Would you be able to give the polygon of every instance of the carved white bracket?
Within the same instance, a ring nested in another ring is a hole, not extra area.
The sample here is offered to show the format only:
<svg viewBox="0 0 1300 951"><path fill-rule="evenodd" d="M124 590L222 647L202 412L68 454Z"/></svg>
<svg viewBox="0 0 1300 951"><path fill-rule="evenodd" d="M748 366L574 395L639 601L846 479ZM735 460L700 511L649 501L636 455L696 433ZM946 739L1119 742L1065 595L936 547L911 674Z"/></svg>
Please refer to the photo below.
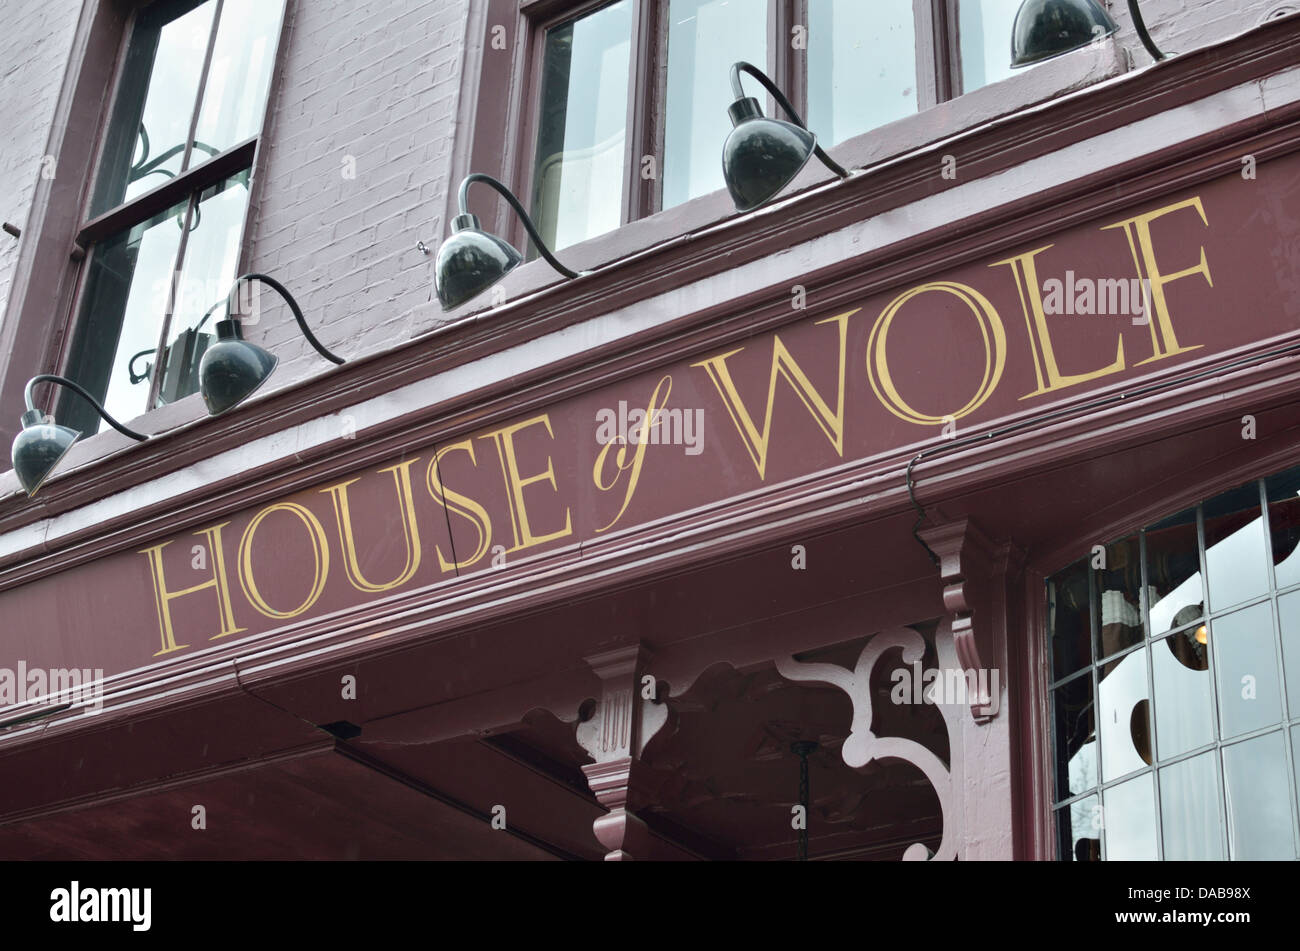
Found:
<svg viewBox="0 0 1300 951"><path fill-rule="evenodd" d="M960 722L964 706L948 704L937 705L945 720L954 768L948 767L931 751L919 743L902 737L879 737L872 730L873 711L870 684L872 672L882 656L892 648L901 648L904 664L920 664L925 651L925 640L919 633L909 628L898 628L877 633L868 640L853 670L829 663L801 663L789 657L776 659L776 668L781 675L792 681L825 685L841 689L853 703L853 715L850 732L842 747L842 756L848 766L859 769L874 761L900 761L912 764L924 774L935 790L941 806L943 829L939 850L933 854L922 843L913 843L904 853L904 860L951 860L957 857L957 844L961 839L958 802L961 741ZM959 669L951 635L951 623L945 620L935 634L941 669Z"/></svg>

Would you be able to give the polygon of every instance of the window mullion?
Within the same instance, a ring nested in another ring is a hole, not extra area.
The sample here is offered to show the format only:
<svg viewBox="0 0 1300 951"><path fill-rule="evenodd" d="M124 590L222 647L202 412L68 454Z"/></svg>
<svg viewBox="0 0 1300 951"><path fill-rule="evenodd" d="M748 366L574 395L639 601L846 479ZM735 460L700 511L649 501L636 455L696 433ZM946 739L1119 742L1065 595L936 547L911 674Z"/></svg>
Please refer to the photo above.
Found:
<svg viewBox="0 0 1300 951"><path fill-rule="evenodd" d="M1292 857L1300 857L1300 816L1296 785L1296 767L1290 722L1293 713L1290 709L1287 687L1285 658L1282 641L1283 636L1281 612L1278 602L1278 587L1274 557L1270 511L1266 480L1261 479L1258 484L1266 564L1269 586L1269 601L1272 617L1281 717L1281 731L1289 795L1288 799L1292 818Z"/></svg>
<svg viewBox="0 0 1300 951"><path fill-rule="evenodd" d="M1207 667L1210 673L1210 689L1214 747L1212 754L1217 794L1217 810L1220 823L1219 837L1224 861L1232 859L1229 831L1230 819L1227 804L1222 749L1224 741L1219 700L1219 654L1217 636L1214 622L1217 618L1215 606L1209 593L1208 551L1206 545L1204 503L1196 505L1197 519L1198 554L1200 565L1202 590L1207 609L1202 611L1202 622L1207 625Z"/></svg>
<svg viewBox="0 0 1300 951"><path fill-rule="evenodd" d="M626 118L625 175L621 214L621 223L625 224L653 213L657 201L656 186L662 171L662 160L656 147L659 62L662 52L658 38L660 22L666 14L667 0L634 0L633 29L629 59L628 100ZM653 157L655 164L652 178L643 174L642 162L646 156Z"/></svg>
<svg viewBox="0 0 1300 951"><path fill-rule="evenodd" d="M206 86L223 10L224 0L217 0L198 84L198 89L191 116L182 162L180 167L182 171L189 169L200 112L206 95Z"/></svg>
<svg viewBox="0 0 1300 951"><path fill-rule="evenodd" d="M191 193L182 222L182 231L169 283L158 344L155 353L154 368L151 374L147 403L144 412L150 412L157 404L165 368L168 336L175 309L181 274L183 270L189 234L192 229L191 225L197 210L200 192Z"/></svg>
<svg viewBox="0 0 1300 951"><path fill-rule="evenodd" d="M1156 856L1157 861L1164 861L1163 822L1160 785L1157 697L1154 682L1154 673L1156 645L1164 642L1153 640L1150 619L1150 581L1148 573L1146 531L1139 532L1140 617L1143 636L1143 650L1146 654L1147 687L1148 693L1148 727L1150 739L1150 763L1154 801Z"/></svg>
<svg viewBox="0 0 1300 951"><path fill-rule="evenodd" d="M811 40L809 32L808 0L779 0L787 17L781 25L777 39L780 48L785 51L787 65L781 78L789 98L806 122L810 121L808 116L809 110L807 70L809 53L808 46ZM794 47L794 27L802 27L802 48Z"/></svg>

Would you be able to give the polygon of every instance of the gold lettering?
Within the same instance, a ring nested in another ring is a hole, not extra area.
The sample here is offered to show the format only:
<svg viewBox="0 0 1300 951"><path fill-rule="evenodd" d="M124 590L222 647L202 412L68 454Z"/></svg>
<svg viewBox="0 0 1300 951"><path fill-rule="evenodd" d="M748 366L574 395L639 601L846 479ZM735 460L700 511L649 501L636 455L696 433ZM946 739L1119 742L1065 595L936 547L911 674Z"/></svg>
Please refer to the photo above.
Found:
<svg viewBox="0 0 1300 951"><path fill-rule="evenodd" d="M302 614L313 606L323 591L329 571L329 551L324 528L310 510L299 504L288 502L280 502L260 510L244 531L239 548L239 563L241 584L250 603L265 616L278 619L289 619ZM313 548L314 568L314 578L312 588L304 601L296 608L286 611L277 610L269 605L255 583L252 565L252 544L255 532L263 521L270 515L279 511L287 512L297 517L307 528Z"/></svg>
<svg viewBox="0 0 1300 951"><path fill-rule="evenodd" d="M1061 374L1048 327L1036 267L1035 256L1054 246L1048 245L990 265L992 267L1007 265L1012 269L1026 322L1038 389L1019 398L1026 399L1124 370L1125 364L1122 335L1118 339L1117 358L1111 365L1092 371L1078 374Z"/></svg>
<svg viewBox="0 0 1300 951"><path fill-rule="evenodd" d="M378 471L381 473L392 472L403 528L403 539L406 550L405 565L397 577L385 584L368 581L362 574L357 553L347 487L361 480L356 478L319 490L331 496L343 549L345 574L354 588L363 592L378 593L396 588L408 581L418 569L421 561L421 548L418 524L415 513L410 474L410 468L418 459L413 459Z"/></svg>
<svg viewBox="0 0 1300 951"><path fill-rule="evenodd" d="M1196 274L1202 274L1209 286L1214 287L1203 246L1199 247L1200 259L1197 265L1166 275L1161 272L1156 260L1150 226L1153 221L1167 214L1189 207L1195 208L1204 224L1209 226L1200 197L1196 196L1102 228L1106 230L1122 228L1127 239L1139 279L1145 279L1149 287L1149 300L1146 304L1146 315L1152 342L1153 355L1137 364L1141 365L1200 348L1202 345L1180 346L1173 325L1164 289L1169 283Z"/></svg>
<svg viewBox="0 0 1300 951"><path fill-rule="evenodd" d="M957 282L939 281L917 286L896 297L881 314L872 330L867 349L867 366L870 383L877 396L888 410L904 420L922 425L942 425L947 421L960 418L972 412L985 402L998 385L1005 366L1006 344L1004 327L994 306L974 288ZM887 334L894 318L908 301L926 292L940 292L953 295L967 305L976 318L983 342L985 361L983 378L976 392L964 406L954 412L932 416L917 411L904 401L894 383L888 365L886 349Z"/></svg>
<svg viewBox="0 0 1300 951"><path fill-rule="evenodd" d="M547 455L547 468L543 473L525 478L520 476L514 441L515 434L524 429L539 424L543 424L554 439L548 414L543 414L519 423L511 425L479 437L494 441L502 463L503 476L506 484L508 505L515 544L506 552L511 552L548 542L572 534L570 511L566 506L564 528L546 535L535 536L532 531L526 510L523 489L532 484L546 480L558 492L551 457Z"/></svg>
<svg viewBox="0 0 1300 951"><path fill-rule="evenodd" d="M435 543L435 552L442 572L473 565L487 553L492 535L491 519L485 508L475 500L446 487L442 480L438 467L442 457L453 451L466 451L473 465L477 465L474 448L471 439L439 448L428 466L427 481L429 490L434 499L450 514L456 514L471 522L478 534L475 552L469 559L448 562Z"/></svg>
<svg viewBox="0 0 1300 951"><path fill-rule="evenodd" d="M246 630L236 624L231 603L220 530L230 523L228 521L193 534L206 537L211 556L213 577L207 581L179 591L169 592L166 587L162 551L171 541L140 551L148 557L152 573L156 606L159 619L162 649L154 654L155 658L190 646L176 643L170 609L171 602L176 598L210 588L216 589L221 628L211 639L216 639Z"/></svg>
<svg viewBox="0 0 1300 951"><path fill-rule="evenodd" d="M779 336L773 334L773 347L766 406L762 430L758 429L739 394L726 363L727 359L745 348L738 348L691 365L703 368L718 391L762 480L765 476L778 378L783 378L789 383L837 452L842 458L843 442L845 379L848 319L860 309L856 309L840 315L814 322L818 325L838 321L839 357L837 409L833 412L792 356Z"/></svg>
<svg viewBox="0 0 1300 951"><path fill-rule="evenodd" d="M659 416L671 393L672 377L668 374L659 381L651 395L643 418L637 431L636 448L631 461L627 460L627 445L619 445L615 458L616 471L607 485L602 477L610 451L620 442L618 437L607 442L598 453L593 470L593 481L600 491L609 491L615 487L625 472L629 472L629 480L622 506L611 522L602 528L596 529L597 533L607 530L619 521L630 503L637 488L646 453L651 440L651 428L660 424Z"/></svg>

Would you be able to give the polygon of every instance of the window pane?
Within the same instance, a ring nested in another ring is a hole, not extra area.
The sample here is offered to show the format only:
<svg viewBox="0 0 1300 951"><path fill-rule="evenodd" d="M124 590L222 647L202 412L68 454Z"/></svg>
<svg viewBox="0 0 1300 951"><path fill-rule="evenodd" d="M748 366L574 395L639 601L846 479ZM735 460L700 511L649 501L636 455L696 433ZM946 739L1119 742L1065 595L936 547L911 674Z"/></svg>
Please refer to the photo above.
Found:
<svg viewBox="0 0 1300 951"><path fill-rule="evenodd" d="M621 0L586 16L546 32L532 208L534 221L545 241L557 250L618 228L621 222L632 14L632 0Z"/></svg>
<svg viewBox="0 0 1300 951"><path fill-rule="evenodd" d="M1211 680L1208 668L1208 625L1199 625L1170 636L1153 644L1152 655L1156 711L1156 727L1158 751L1160 759L1168 759L1214 741L1214 728Z"/></svg>
<svg viewBox="0 0 1300 951"><path fill-rule="evenodd" d="M1300 582L1300 469L1294 469L1266 481L1272 557L1278 588L1285 588Z"/></svg>
<svg viewBox="0 0 1300 951"><path fill-rule="evenodd" d="M207 0L201 3L156 3L144 8L133 31L97 183L91 214L97 215L162 183L180 170L196 100L204 56L208 44L216 1Z"/></svg>
<svg viewBox="0 0 1300 951"><path fill-rule="evenodd" d="M1164 856L1166 860L1218 860L1223 859L1220 800L1215 765L1216 753L1211 751L1162 769L1160 773L1160 787Z"/></svg>
<svg viewBox="0 0 1300 951"><path fill-rule="evenodd" d="M1094 795L1058 810L1059 850L1061 859L1067 861L1098 861L1100 857L1101 810L1096 796Z"/></svg>
<svg viewBox="0 0 1300 951"><path fill-rule="evenodd" d="M190 164L194 165L257 134L261 126L267 88L275 56L279 25L283 9L283 0L225 0L196 128L194 148Z"/></svg>
<svg viewBox="0 0 1300 951"><path fill-rule="evenodd" d="M1294 772L1295 784L1293 791L1298 796L1298 804L1300 804L1300 726L1291 728L1292 758L1292 763Z"/></svg>
<svg viewBox="0 0 1300 951"><path fill-rule="evenodd" d="M1275 732L1227 747L1223 751L1225 790L1229 823L1230 854L1233 859L1295 859L1293 825L1283 733Z"/></svg>
<svg viewBox="0 0 1300 951"><path fill-rule="evenodd" d="M1300 716L1300 590L1278 598L1278 607L1281 630L1284 666L1284 672L1290 717Z"/></svg>
<svg viewBox="0 0 1300 951"><path fill-rule="evenodd" d="M1097 785L1097 748L1091 675L1084 675L1056 689L1053 693L1053 706L1057 771L1057 800L1063 800L1090 790Z"/></svg>
<svg viewBox="0 0 1300 951"><path fill-rule="evenodd" d="M1087 562L1080 562L1048 581L1050 637L1054 680L1059 680L1091 663L1091 640L1088 574Z"/></svg>
<svg viewBox="0 0 1300 951"><path fill-rule="evenodd" d="M668 208L724 187L721 158L723 146L731 126L726 110L732 101L728 70L734 62L744 60L766 71L767 55L767 0L670 0L665 145L662 206ZM766 93L750 78L746 89L763 103Z"/></svg>
<svg viewBox="0 0 1300 951"><path fill-rule="evenodd" d="M1145 647L1103 666L1100 670L1098 689L1098 727L1100 731L1103 781L1110 781L1150 763L1150 710Z"/></svg>
<svg viewBox="0 0 1300 951"><path fill-rule="evenodd" d="M915 24L912 0L808 0L808 51L807 55L808 124L825 148L917 111Z"/></svg>
<svg viewBox="0 0 1300 951"><path fill-rule="evenodd" d="M1146 530L1146 552L1150 607L1150 628L1153 636L1184 626L1201 617L1204 598L1201 579L1195 508L1160 522Z"/></svg>
<svg viewBox="0 0 1300 951"><path fill-rule="evenodd" d="M246 170L205 190L200 196L197 211L191 226L179 279L159 397L159 403L171 402L198 391L198 365L204 351L213 338L216 324L224 315L224 308L219 308L198 328L205 312L213 305L224 300L235 278L248 195L247 186L250 173ZM250 323L256 320L255 315L244 320Z"/></svg>
<svg viewBox="0 0 1300 951"><path fill-rule="evenodd" d="M1105 790L1102 825L1105 837L1107 860L1154 860L1158 857L1152 773L1148 773Z"/></svg>
<svg viewBox="0 0 1300 951"><path fill-rule="evenodd" d="M961 65L963 91L967 92L1006 78L1014 72L1010 69L1012 25L1022 0L961 0L959 22Z"/></svg>
<svg viewBox="0 0 1300 951"><path fill-rule="evenodd" d="M153 360L167 303L187 203L179 203L171 209L96 246L91 260L77 336L67 374L103 402L109 412L124 423L147 409L148 376L133 383L128 365L135 354L148 352L134 361L133 368L140 375ZM79 397L62 398L59 414L61 421L90 435L106 425Z"/></svg>
<svg viewBox="0 0 1300 951"><path fill-rule="evenodd" d="M1141 563L1139 538L1133 537L1104 546L1104 561L1097 561L1095 556L1089 563L1096 566L1094 570L1094 589L1099 600L1098 657L1108 657L1143 640L1140 591L1141 585Z"/></svg>
<svg viewBox="0 0 1300 951"><path fill-rule="evenodd" d="M1211 610L1216 612L1248 599L1262 595L1268 588L1265 539L1257 483L1251 484L1221 495L1205 503L1204 514L1206 556Z"/></svg>
<svg viewBox="0 0 1300 951"><path fill-rule="evenodd" d="M1214 620L1209 626L1209 637L1215 654L1222 737L1227 738L1280 722L1280 703L1276 653L1274 641L1271 605L1265 602Z"/></svg>

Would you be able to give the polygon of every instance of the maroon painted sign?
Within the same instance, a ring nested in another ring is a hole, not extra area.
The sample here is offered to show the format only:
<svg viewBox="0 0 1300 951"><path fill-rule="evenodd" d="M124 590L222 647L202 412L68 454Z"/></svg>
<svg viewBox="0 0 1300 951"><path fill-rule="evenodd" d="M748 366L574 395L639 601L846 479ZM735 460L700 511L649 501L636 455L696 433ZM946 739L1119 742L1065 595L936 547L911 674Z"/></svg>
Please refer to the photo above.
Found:
<svg viewBox="0 0 1300 951"><path fill-rule="evenodd" d="M978 430L1011 413L1079 398L1096 387L1293 330L1300 315L1297 281L1300 225L1280 210L1296 207L1294 164L1261 166L1258 181L1233 176L954 271L830 312L818 310L813 289L803 318L782 329L567 400L517 420L421 450L137 550L125 552L0 595L8 656L34 665L102 668L111 675L463 575L492 570L527 555L554 550L929 438Z"/></svg>

